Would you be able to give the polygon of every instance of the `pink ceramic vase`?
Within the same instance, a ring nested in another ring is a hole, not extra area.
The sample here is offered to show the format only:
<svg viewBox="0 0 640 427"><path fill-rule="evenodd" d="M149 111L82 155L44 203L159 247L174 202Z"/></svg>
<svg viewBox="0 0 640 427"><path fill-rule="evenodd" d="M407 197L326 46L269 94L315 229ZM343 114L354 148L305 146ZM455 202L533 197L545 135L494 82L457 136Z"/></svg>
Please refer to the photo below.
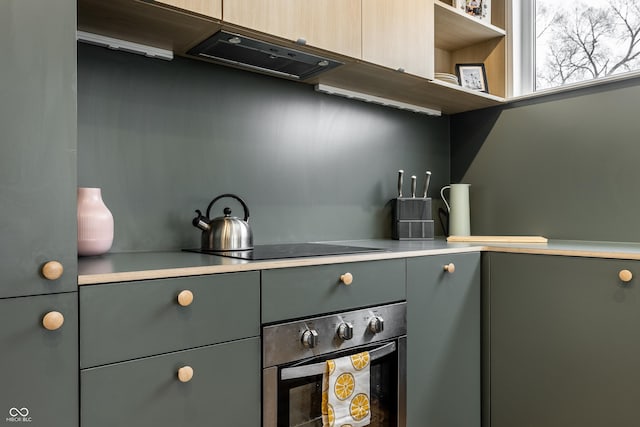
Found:
<svg viewBox="0 0 640 427"><path fill-rule="evenodd" d="M79 256L87 256L104 254L111 248L113 240L114 230L113 216L103 201L100 188L87 188L79 187L77 197L78 252Z"/></svg>

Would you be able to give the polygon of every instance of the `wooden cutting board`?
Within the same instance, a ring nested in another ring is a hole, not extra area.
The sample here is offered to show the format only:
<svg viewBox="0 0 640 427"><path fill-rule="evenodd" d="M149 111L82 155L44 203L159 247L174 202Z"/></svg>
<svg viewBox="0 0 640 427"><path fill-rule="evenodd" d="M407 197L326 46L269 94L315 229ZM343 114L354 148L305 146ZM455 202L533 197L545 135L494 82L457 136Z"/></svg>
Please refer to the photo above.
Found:
<svg viewBox="0 0 640 427"><path fill-rule="evenodd" d="M547 243L548 239L541 236L448 236L447 241L452 243L457 242L479 242L502 243Z"/></svg>

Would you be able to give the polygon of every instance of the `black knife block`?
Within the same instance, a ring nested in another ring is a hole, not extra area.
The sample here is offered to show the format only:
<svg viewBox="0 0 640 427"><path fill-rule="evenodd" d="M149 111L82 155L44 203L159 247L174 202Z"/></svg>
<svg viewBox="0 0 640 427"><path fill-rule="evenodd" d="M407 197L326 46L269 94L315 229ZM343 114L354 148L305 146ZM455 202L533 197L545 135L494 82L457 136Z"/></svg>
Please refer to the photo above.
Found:
<svg viewBox="0 0 640 427"><path fill-rule="evenodd" d="M392 238L398 240L432 240L434 237L434 221L432 217L432 198L396 198L391 201L392 207Z"/></svg>

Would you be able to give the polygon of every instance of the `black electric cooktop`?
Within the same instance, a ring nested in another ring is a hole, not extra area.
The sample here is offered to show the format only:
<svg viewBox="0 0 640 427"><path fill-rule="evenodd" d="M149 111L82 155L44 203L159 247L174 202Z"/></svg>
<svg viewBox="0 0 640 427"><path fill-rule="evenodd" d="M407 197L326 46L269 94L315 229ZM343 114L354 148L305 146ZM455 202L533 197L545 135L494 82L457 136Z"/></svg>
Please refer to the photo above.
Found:
<svg viewBox="0 0 640 427"><path fill-rule="evenodd" d="M248 260L264 260L290 258L336 255L360 253L384 251L383 249L318 243L294 243L290 244L280 244L256 245L252 250L234 251L214 251L202 249L185 249L185 251L201 253Z"/></svg>

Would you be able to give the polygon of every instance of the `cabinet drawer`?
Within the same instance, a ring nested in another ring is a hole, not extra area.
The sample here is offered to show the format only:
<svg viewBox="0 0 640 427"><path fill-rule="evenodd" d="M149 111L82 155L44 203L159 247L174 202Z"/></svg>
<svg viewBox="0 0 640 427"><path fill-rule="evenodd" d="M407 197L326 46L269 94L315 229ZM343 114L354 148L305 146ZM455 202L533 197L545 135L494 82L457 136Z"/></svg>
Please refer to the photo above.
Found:
<svg viewBox="0 0 640 427"><path fill-rule="evenodd" d="M6 421L7 425L20 425L24 422L33 427L71 427L78 426L78 349L77 292L60 294L0 300L0 371L0 420ZM57 311L65 317L61 327L56 330L48 330L43 327L42 322L44 316L50 311Z"/></svg>
<svg viewBox="0 0 640 427"><path fill-rule="evenodd" d="M81 370L81 421L83 426L98 427L130 426L145 427L172 426L218 426L253 427L260 425L261 404L260 377L260 340L256 337L247 339L89 369ZM186 365L193 369L193 378L187 382L181 382L178 378L177 371Z"/></svg>
<svg viewBox="0 0 640 427"><path fill-rule="evenodd" d="M405 299L405 259L337 264L262 271L262 322L266 323L282 320L391 302ZM354 280L348 286L341 281L341 276L350 272Z"/></svg>
<svg viewBox="0 0 640 427"><path fill-rule="evenodd" d="M88 286L80 287L80 364L82 368L227 341L259 335L259 272L254 272L237 273ZM185 290L191 291L194 301L188 306L178 305L178 295Z"/></svg>

